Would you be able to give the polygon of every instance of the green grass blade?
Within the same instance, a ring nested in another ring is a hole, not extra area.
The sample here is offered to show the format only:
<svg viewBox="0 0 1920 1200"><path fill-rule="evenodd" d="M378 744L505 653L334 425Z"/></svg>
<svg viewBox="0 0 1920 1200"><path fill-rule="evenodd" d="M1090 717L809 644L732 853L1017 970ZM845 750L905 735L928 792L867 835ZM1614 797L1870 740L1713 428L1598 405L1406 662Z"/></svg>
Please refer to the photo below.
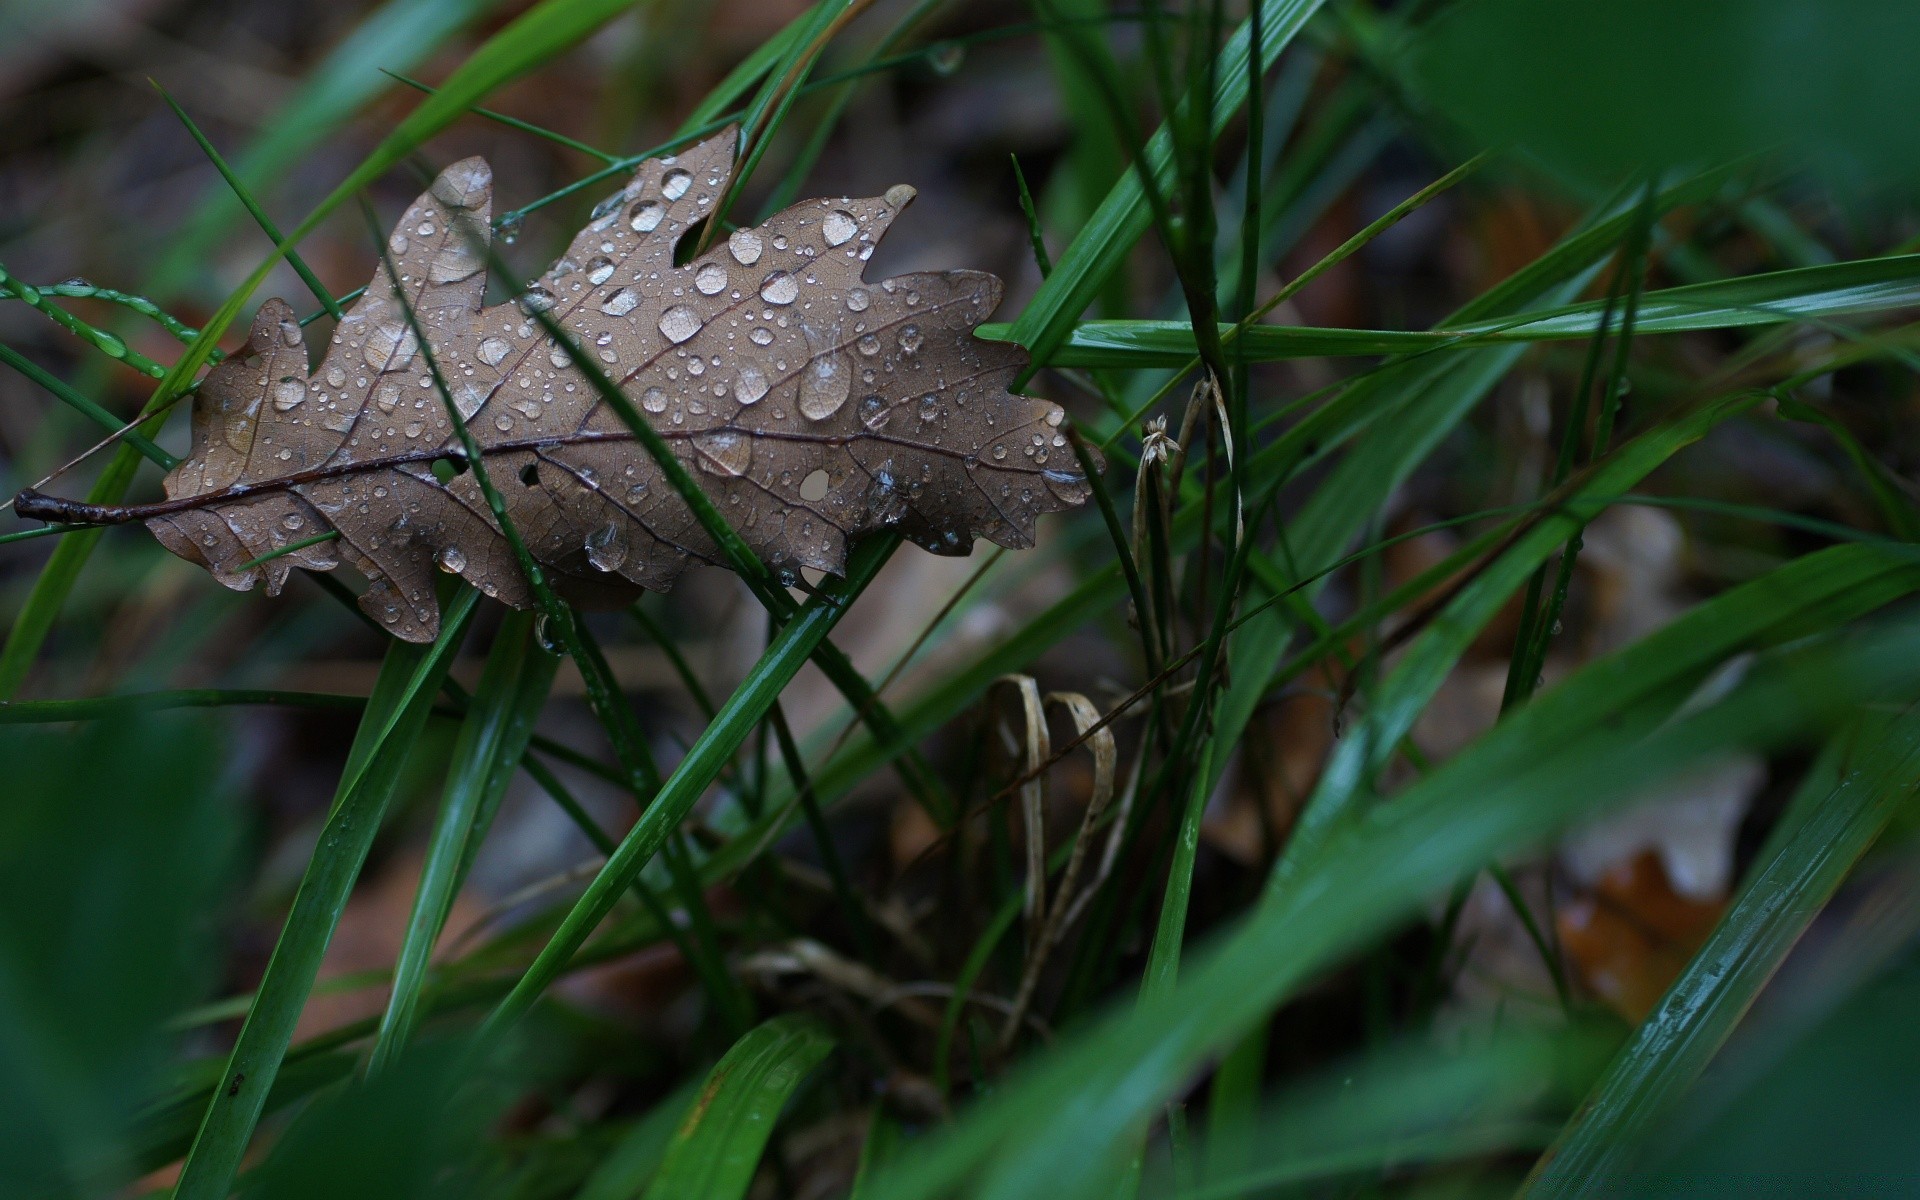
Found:
<svg viewBox="0 0 1920 1200"><path fill-rule="evenodd" d="M1778 967L1857 862L1920 783L1920 709L1908 708L1897 717L1843 735L1849 744L1828 787L1805 794L1784 819L1777 852L1765 858L1689 966L1616 1057L1576 1121L1565 1130L1530 1182L1529 1195L1590 1196L1632 1186L1627 1171L1641 1142L1706 1068Z"/></svg>
<svg viewBox="0 0 1920 1200"><path fill-rule="evenodd" d="M1892 310L1920 305L1920 256L1898 256L1793 270L1647 292L1635 322L1636 335L1762 326ZM1595 301L1497 319L1462 322L1431 331L1382 331L1267 325L1253 326L1226 341L1226 353L1231 361L1251 363L1303 358L1409 353L1464 341L1535 342L1586 339L1598 332L1603 305ZM1083 321L1053 352L1052 365L1105 368L1133 368L1186 365L1196 353L1191 323L1168 320ZM1020 340L1019 323L981 325L978 335L991 340Z"/></svg>
<svg viewBox="0 0 1920 1200"><path fill-rule="evenodd" d="M1188 794L1179 824L1161 910L1141 989L1143 996L1156 996L1170 989L1177 978L1193 884L1193 872L1198 852L1201 821L1215 778L1212 759L1223 744L1217 737L1205 737L1197 751L1197 761L1188 786Z"/></svg>
<svg viewBox="0 0 1920 1200"><path fill-rule="evenodd" d="M511 611L503 620L452 752L449 772L427 848L414 901L395 966L391 991L368 1062L369 1075L387 1066L409 1040L417 1022L429 964L457 894L531 736L533 724L544 706L559 660L540 646L534 635L535 614Z"/></svg>
<svg viewBox="0 0 1920 1200"><path fill-rule="evenodd" d="M735 1043L708 1076L693 1107L672 1138L658 1172L644 1194L645 1200L737 1200L745 1195L784 1104L834 1047L833 1038L820 1025L805 1017L791 1014L777 1017L749 1031Z"/></svg>
<svg viewBox="0 0 1920 1200"><path fill-rule="evenodd" d="M700 1091L689 1081L638 1119L585 1182L575 1200L635 1200L659 1169L675 1132Z"/></svg>
<svg viewBox="0 0 1920 1200"><path fill-rule="evenodd" d="M214 166L235 196L269 240L278 248L286 241L283 234L197 124L166 90L155 83L156 89L203 153ZM298 252L289 248L286 253L287 261L311 293L327 312L337 320L343 316L342 309L330 290L324 286Z"/></svg>
<svg viewBox="0 0 1920 1200"><path fill-rule="evenodd" d="M393 642L349 757L337 797L258 991L180 1175L175 1200L224 1200L242 1161L328 945L440 682L458 649L480 594L465 588L447 606L439 639L429 647Z"/></svg>
<svg viewBox="0 0 1920 1200"><path fill-rule="evenodd" d="M1180 1200L1213 1200L1269 1194L1264 1190L1359 1172L1527 1148L1578 1100L1580 1087L1597 1071L1616 1040L1600 1029L1576 1025L1570 1029L1506 1032L1483 1044L1454 1048L1395 1044L1285 1089L1226 1134L1207 1138L1204 1169L1192 1188L1175 1193Z"/></svg>

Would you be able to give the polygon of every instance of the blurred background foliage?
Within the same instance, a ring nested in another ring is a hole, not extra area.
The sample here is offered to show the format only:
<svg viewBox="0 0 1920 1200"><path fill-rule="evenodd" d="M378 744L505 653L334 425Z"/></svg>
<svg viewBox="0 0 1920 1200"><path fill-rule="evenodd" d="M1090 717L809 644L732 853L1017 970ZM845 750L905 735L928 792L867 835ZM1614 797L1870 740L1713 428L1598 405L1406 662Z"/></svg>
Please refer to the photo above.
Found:
<svg viewBox="0 0 1920 1200"><path fill-rule="evenodd" d="M920 192L867 275L969 266L1008 280L998 320L1109 464L1099 505L1046 523L1037 550L951 561L876 544L821 595L759 595L722 570L580 625L593 652L563 656L555 630L462 596L435 647L393 647L315 581L275 601L226 592L134 530L58 534L0 517L0 1194L25 1196L998 1197L1901 1192L1915 1181L1920 645L1914 306L1920 305L1913 6L1888 0L1355 0L1209 4L902 0L400 0L298 6L245 0L15 0L0 7L0 468L8 488L145 497L188 433L180 415L94 454L106 429L163 409L268 294L313 313L312 345L375 262L354 195L396 214L435 167L480 152L495 168L503 300L546 264L636 158L735 116L757 161L730 215L740 225L808 196Z"/></svg>

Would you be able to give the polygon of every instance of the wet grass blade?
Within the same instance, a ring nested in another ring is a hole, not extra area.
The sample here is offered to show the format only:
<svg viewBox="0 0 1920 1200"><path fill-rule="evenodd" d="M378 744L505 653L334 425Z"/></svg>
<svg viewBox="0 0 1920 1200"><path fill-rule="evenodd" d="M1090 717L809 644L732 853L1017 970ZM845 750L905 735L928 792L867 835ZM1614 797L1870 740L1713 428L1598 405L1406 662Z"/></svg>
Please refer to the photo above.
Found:
<svg viewBox="0 0 1920 1200"><path fill-rule="evenodd" d="M825 1029L807 1017L790 1014L772 1019L743 1035L707 1076L698 1098L667 1147L665 1158L642 1200L679 1200L698 1196L703 1200L738 1200L746 1194L776 1122L786 1102L834 1047L834 1040Z"/></svg>
<svg viewBox="0 0 1920 1200"><path fill-rule="evenodd" d="M1584 1197L1632 1187L1628 1171L1643 1139L1701 1075L1806 929L1920 782L1920 709L1910 707L1893 719L1874 719L1847 734L1831 774L1816 765L1813 789L1801 795L1783 819L1774 852L1762 862L1691 963L1613 1061L1576 1119L1562 1134L1530 1179L1528 1195Z"/></svg>
<svg viewBox="0 0 1920 1200"><path fill-rule="evenodd" d="M430 646L392 642L350 754L336 799L258 991L181 1172L175 1200L222 1200L230 1190L334 931L399 780L409 752L478 603L479 593L465 588L447 604L439 639Z"/></svg>

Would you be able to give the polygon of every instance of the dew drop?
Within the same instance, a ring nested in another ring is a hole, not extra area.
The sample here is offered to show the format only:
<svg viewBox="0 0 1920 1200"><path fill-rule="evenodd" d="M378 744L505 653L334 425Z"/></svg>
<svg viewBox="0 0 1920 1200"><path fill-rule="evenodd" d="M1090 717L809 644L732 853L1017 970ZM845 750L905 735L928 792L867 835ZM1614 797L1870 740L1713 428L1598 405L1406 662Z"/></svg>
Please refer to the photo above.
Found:
<svg viewBox="0 0 1920 1200"><path fill-rule="evenodd" d="M599 306L601 312L613 316L625 316L638 306L641 300L641 295L635 288L622 288Z"/></svg>
<svg viewBox="0 0 1920 1200"><path fill-rule="evenodd" d="M858 413L863 425L869 429L876 430L883 428L887 423L891 414L890 407L884 398L876 394L870 394L859 402Z"/></svg>
<svg viewBox="0 0 1920 1200"><path fill-rule="evenodd" d="M759 291L761 298L771 305L790 305L798 296L798 281L788 272L774 272L765 279Z"/></svg>
<svg viewBox="0 0 1920 1200"><path fill-rule="evenodd" d="M943 77L953 75L960 67L965 57L965 46L955 42L942 42L929 47L926 53L928 65L935 74Z"/></svg>
<svg viewBox="0 0 1920 1200"><path fill-rule="evenodd" d="M478 349L478 357L485 365L497 366L511 350L510 342L496 337L483 340Z"/></svg>
<svg viewBox="0 0 1920 1200"><path fill-rule="evenodd" d="M837 412L849 397L851 372L838 355L828 355L814 359L801 373L798 406L803 414L812 420L824 420Z"/></svg>
<svg viewBox="0 0 1920 1200"><path fill-rule="evenodd" d="M669 200L676 200L687 192L692 182L692 175L683 168L675 168L666 172L662 179L661 192Z"/></svg>
<svg viewBox="0 0 1920 1200"><path fill-rule="evenodd" d="M589 533L584 540L584 547L590 564L596 569L603 572L614 572L625 560L629 547L628 540L619 524L611 522Z"/></svg>
<svg viewBox="0 0 1920 1200"><path fill-rule="evenodd" d="M740 229L731 234L728 243L730 252L736 261L742 265L751 266L760 259L763 249L763 242L759 235L750 230Z"/></svg>
<svg viewBox="0 0 1920 1200"><path fill-rule="evenodd" d="M417 348L417 342L411 330L397 324L387 324L375 328L369 335L363 349L363 357L367 364L376 371L398 370L404 368L411 360Z"/></svg>
<svg viewBox="0 0 1920 1200"><path fill-rule="evenodd" d="M923 343L923 336L917 324L908 324L902 328L898 336L899 345L903 353L910 355L917 353Z"/></svg>
<svg viewBox="0 0 1920 1200"><path fill-rule="evenodd" d="M466 569L467 559L463 551L454 546L449 546L442 549L436 557L436 563L441 570L450 574L458 574Z"/></svg>
<svg viewBox="0 0 1920 1200"><path fill-rule="evenodd" d="M664 207L656 201L644 201L635 205L629 216L630 227L637 232L649 232L657 228L664 216Z"/></svg>
<svg viewBox="0 0 1920 1200"><path fill-rule="evenodd" d="M753 329L749 335L750 340L755 344L761 346L769 345L773 340L774 336L771 330L762 326Z"/></svg>
<svg viewBox="0 0 1920 1200"><path fill-rule="evenodd" d="M307 384L302 380L293 376L288 376L276 384L273 389L273 406L277 411L286 412L298 407L307 397Z"/></svg>
<svg viewBox="0 0 1920 1200"><path fill-rule="evenodd" d="M871 357L879 352L880 346L878 338L870 333L862 336L856 341L856 348L863 357Z"/></svg>
<svg viewBox="0 0 1920 1200"><path fill-rule="evenodd" d="M744 474L751 462L752 444L748 438L736 432L724 430L696 437L694 441L700 467L708 473L721 476L738 476Z"/></svg>
<svg viewBox="0 0 1920 1200"><path fill-rule="evenodd" d="M347 378L345 371L337 365L328 369L325 376L326 381L331 387L340 388L345 386Z"/></svg>
<svg viewBox="0 0 1920 1200"><path fill-rule="evenodd" d="M650 386L641 393L640 402L643 408L648 412L657 414L665 411L668 400L666 392L660 386Z"/></svg>
<svg viewBox="0 0 1920 1200"><path fill-rule="evenodd" d="M695 286L702 294L710 296L718 294L728 286L729 277L726 269L718 263L710 262L701 267L696 274L694 282Z"/></svg>
<svg viewBox="0 0 1920 1200"><path fill-rule="evenodd" d="M694 310L684 305L671 307L661 315L658 325L661 333L671 342L677 344L685 342L695 336L702 327L702 320Z"/></svg>
<svg viewBox="0 0 1920 1200"><path fill-rule="evenodd" d="M494 422L496 429L503 433L511 432L513 424L509 416L504 413L502 413L496 417Z"/></svg>
<svg viewBox="0 0 1920 1200"><path fill-rule="evenodd" d="M528 288L518 301L519 307L529 315L551 309L555 302L554 296L546 288L536 285Z"/></svg>
<svg viewBox="0 0 1920 1200"><path fill-rule="evenodd" d="M769 383L764 373L754 364L746 364L741 367L735 382L735 392L740 404L753 404L763 398L769 389Z"/></svg>
<svg viewBox="0 0 1920 1200"><path fill-rule="evenodd" d="M565 349L555 346L550 352L548 356L550 362L556 369L564 369L572 365L572 358Z"/></svg>
<svg viewBox="0 0 1920 1200"><path fill-rule="evenodd" d="M855 287L848 292L846 299L846 305L849 310L855 312L862 312L869 308L871 301L870 293L865 288Z"/></svg>
<svg viewBox="0 0 1920 1200"><path fill-rule="evenodd" d="M595 259L590 262L587 269L587 278L592 285L597 286L604 284L612 277L615 271L615 266L611 260L603 256Z"/></svg>
<svg viewBox="0 0 1920 1200"><path fill-rule="evenodd" d="M858 226L854 217L845 211L837 209L829 213L822 221L822 233L828 245L832 247L837 247L852 239L858 233Z"/></svg>

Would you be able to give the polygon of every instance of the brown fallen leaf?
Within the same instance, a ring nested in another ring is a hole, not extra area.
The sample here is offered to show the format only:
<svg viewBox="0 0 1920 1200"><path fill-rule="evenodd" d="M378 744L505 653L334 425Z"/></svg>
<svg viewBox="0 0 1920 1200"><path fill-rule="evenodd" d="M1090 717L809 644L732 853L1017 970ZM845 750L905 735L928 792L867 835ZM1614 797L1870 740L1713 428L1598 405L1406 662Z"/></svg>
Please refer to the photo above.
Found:
<svg viewBox="0 0 1920 1200"><path fill-rule="evenodd" d="M977 536L1017 549L1031 545L1036 515L1082 503L1089 487L1065 438L1060 407L1006 391L1028 360L1024 350L972 336L1003 295L996 276L962 269L863 283L863 262L914 191L898 185L881 198L807 201L675 267L675 246L709 215L732 175L737 130L730 129L679 154L643 162L625 189L600 207L560 260L514 303L482 308L492 173L478 157L450 165L406 213L387 242L390 261L340 323L318 369L310 373L301 329L288 305L276 299L260 307L245 351L209 370L195 399L192 453L165 478L166 502L99 507L23 492L20 515L88 524L142 520L162 543L233 589L279 591L294 566L326 571L346 561L371 581L361 606L401 639L427 641L437 633L436 567L515 607L531 607L533 595L473 476L407 315L412 314L519 532L566 599L599 607L669 587L690 560L720 561L721 553L628 427L532 314L544 309L642 412L749 546L776 570L843 570L849 539L890 527L938 554L967 554ZM328 531L338 538L287 550Z"/></svg>

